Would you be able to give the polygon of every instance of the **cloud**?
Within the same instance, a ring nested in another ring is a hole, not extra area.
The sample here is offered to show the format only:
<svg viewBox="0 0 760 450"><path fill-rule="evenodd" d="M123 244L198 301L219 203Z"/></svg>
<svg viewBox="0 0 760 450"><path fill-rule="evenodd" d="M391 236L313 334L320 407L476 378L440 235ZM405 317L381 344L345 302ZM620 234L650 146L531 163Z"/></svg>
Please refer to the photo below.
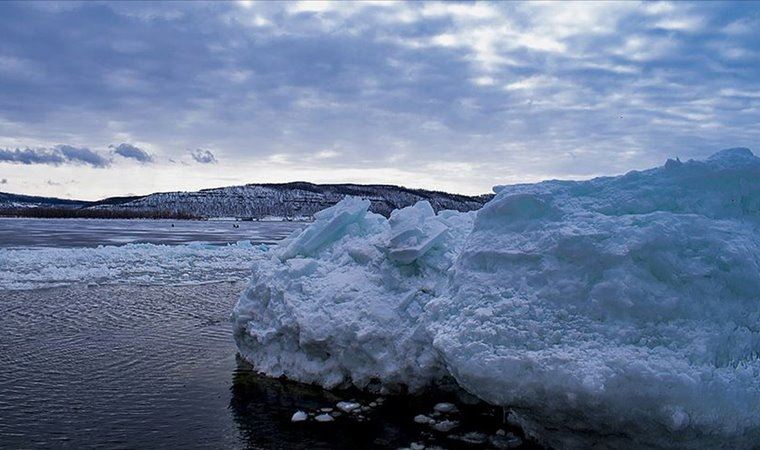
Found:
<svg viewBox="0 0 760 450"><path fill-rule="evenodd" d="M197 162L202 164L217 163L217 160L213 154L213 153L207 150L197 149L191 153L192 158Z"/></svg>
<svg viewBox="0 0 760 450"><path fill-rule="evenodd" d="M114 148L114 153L125 158L132 159L136 160L142 163L149 163L155 161L152 155L146 151L139 148L139 147L126 143L123 143L117 146L110 145L109 148Z"/></svg>
<svg viewBox="0 0 760 450"><path fill-rule="evenodd" d="M249 180L254 169L268 176L280 167L287 178L305 172L310 179L362 182L371 170L414 180L418 186L472 193L486 192L494 184L619 173L662 163L668 157L700 158L719 148L752 145L760 140L760 30L757 11L737 3L713 3L708 9L684 2L524 2L308 2L66 3L4 3L0 26L4 31L0 62L0 145L14 147L31 142L132 143L151 152L131 153L136 161L154 160L150 167L141 167L135 181L173 191L182 177L156 176L162 170L198 170L193 187L219 183L201 164L217 160L213 153L222 154L226 176ZM6 160L66 164L63 154L0 155ZM480 173L432 164L478 161ZM112 187L88 178L87 196ZM113 172L135 169L114 152ZM16 24L36 24L34 39ZM203 142L214 150L191 151ZM37 180L40 186L50 175L31 175Z"/></svg>
<svg viewBox="0 0 760 450"><path fill-rule="evenodd" d="M0 162L6 162L26 165L39 164L53 165L72 164L87 165L98 168L108 167L112 161L99 153L84 147L76 147L68 145L58 145L52 148L46 148L0 149Z"/></svg>

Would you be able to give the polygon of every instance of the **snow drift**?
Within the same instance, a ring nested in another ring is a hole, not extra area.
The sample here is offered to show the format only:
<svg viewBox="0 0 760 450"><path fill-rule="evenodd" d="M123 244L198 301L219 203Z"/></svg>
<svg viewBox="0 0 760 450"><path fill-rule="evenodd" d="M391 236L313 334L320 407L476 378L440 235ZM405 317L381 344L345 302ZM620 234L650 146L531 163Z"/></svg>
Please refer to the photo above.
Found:
<svg viewBox="0 0 760 450"><path fill-rule="evenodd" d="M264 373L332 387L343 385L421 388L441 377L453 376L462 388L489 402L510 407L511 417L544 442L558 447L601 446L703 447L707 445L752 447L760 438L760 160L747 149L729 149L702 161L668 161L662 168L581 182L549 181L538 184L496 187L496 197L476 213L438 212L424 202L394 212L390 219L368 212L368 201L350 198L318 214L315 224L285 241L255 265L252 281L233 312L236 339L242 355Z"/></svg>

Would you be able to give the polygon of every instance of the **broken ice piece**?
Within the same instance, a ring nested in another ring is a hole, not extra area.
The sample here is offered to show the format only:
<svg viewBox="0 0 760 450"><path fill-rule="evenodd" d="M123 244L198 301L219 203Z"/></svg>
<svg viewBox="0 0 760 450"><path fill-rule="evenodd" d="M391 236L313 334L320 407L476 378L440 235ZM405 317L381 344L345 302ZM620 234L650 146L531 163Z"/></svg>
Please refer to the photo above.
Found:
<svg viewBox="0 0 760 450"><path fill-rule="evenodd" d="M315 420L319 422L329 422L334 421L334 419L331 415L324 413L325 414L321 414L315 417Z"/></svg>
<svg viewBox="0 0 760 450"><path fill-rule="evenodd" d="M465 442L473 444L481 444L487 441L487 435L483 433L477 432L470 432L463 434L460 439Z"/></svg>
<svg viewBox="0 0 760 450"><path fill-rule="evenodd" d="M522 439L518 436L511 433L507 433L504 435L498 435L490 437L490 442L492 446L498 449L510 449L518 447L522 444Z"/></svg>
<svg viewBox="0 0 760 450"><path fill-rule="evenodd" d="M352 402L341 401L336 404L337 408L347 413L349 413L361 407L360 403Z"/></svg>
<svg viewBox="0 0 760 450"><path fill-rule="evenodd" d="M431 425L435 423L435 420L425 415L418 415L414 417L414 422L419 423L417 424Z"/></svg>
<svg viewBox="0 0 760 450"><path fill-rule="evenodd" d="M443 421L435 423L436 424L432 425L435 430L442 432L447 432L453 429L458 426L458 422L449 420L443 420Z"/></svg>
<svg viewBox="0 0 760 450"><path fill-rule="evenodd" d="M451 403L447 403L443 402L444 403L439 403L434 406L434 410L441 413L450 413L457 412L457 406Z"/></svg>
<svg viewBox="0 0 760 450"><path fill-rule="evenodd" d="M293 422L301 422L307 420L308 416L304 411L298 411L292 415L291 420Z"/></svg>

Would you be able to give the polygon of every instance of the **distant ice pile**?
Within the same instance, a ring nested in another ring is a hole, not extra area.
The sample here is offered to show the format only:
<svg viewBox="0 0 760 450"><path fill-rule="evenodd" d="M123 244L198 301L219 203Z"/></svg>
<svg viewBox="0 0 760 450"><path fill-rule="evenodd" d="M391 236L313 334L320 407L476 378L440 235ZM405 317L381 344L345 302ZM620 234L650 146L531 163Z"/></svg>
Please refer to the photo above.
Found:
<svg viewBox="0 0 760 450"><path fill-rule="evenodd" d="M495 188L497 196L477 213L435 212L424 202L394 212L389 220L367 211L369 202L351 197L318 214L316 222L275 249L255 265L251 282L232 314L240 352L264 373L332 387L348 383L418 389L443 376L452 375L464 389L491 403L510 407L510 418L547 444L563 448L598 444L615 447L686 447L725 446L751 448L760 438L760 161L748 149L729 149L702 161L669 161L661 168L580 182L555 181Z"/></svg>

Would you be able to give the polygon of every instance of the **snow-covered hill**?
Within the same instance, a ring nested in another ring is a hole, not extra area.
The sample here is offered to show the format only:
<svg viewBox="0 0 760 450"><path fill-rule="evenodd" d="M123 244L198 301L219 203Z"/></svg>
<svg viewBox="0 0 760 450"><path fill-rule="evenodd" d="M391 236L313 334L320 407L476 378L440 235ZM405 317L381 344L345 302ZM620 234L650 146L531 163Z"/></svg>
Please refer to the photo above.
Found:
<svg viewBox="0 0 760 450"><path fill-rule="evenodd" d="M76 208L88 205L90 202L75 200L71 200L48 197L31 196L0 192L0 208L21 208L44 207L57 207Z"/></svg>
<svg viewBox="0 0 760 450"><path fill-rule="evenodd" d="M421 200L428 200L436 210L451 209L461 211L467 211L480 208L491 196L472 197L425 190L414 190L396 186L343 184L321 185L303 182L280 184L256 184L200 190L196 192L173 192L153 194L117 205L106 203L92 206L91 208L114 210L160 210L174 214L187 214L200 217L230 217L260 219L270 217L309 218L315 213L337 203L347 195L357 196L371 201L371 210L387 216L395 209L411 205Z"/></svg>
<svg viewBox="0 0 760 450"><path fill-rule="evenodd" d="M388 216L393 210L411 205L421 200L428 200L436 211L449 209L461 211L468 211L478 209L493 196L487 195L473 197L434 191L408 189L403 187L388 185L333 184L321 185L303 182L294 182L281 184L256 184L208 189L192 192L167 192L134 197L115 197L93 202L29 196L0 193L0 210L11 210L23 216L25 208L42 208L65 209L71 213L78 211L89 217L98 212L135 213L135 217L145 214L159 214L163 217L197 217L202 218L231 217L248 219L284 218L309 219L315 213L335 204L348 195L371 200L371 211Z"/></svg>

